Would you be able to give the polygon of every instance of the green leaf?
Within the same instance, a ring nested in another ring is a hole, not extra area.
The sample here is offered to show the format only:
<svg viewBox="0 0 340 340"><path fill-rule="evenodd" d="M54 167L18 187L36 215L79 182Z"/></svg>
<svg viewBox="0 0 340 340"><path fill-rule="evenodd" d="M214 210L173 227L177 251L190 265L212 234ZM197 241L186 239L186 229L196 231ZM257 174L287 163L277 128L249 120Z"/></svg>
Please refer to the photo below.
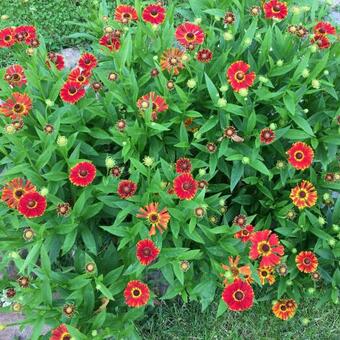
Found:
<svg viewBox="0 0 340 340"><path fill-rule="evenodd" d="M270 178L272 178L272 175L268 168L266 167L264 163L259 160L255 159L250 161L249 165L258 171L266 175Z"/></svg>
<svg viewBox="0 0 340 340"><path fill-rule="evenodd" d="M211 98L214 103L216 104L219 98L219 93L216 87L207 74L205 72L205 79L207 86L208 91Z"/></svg>

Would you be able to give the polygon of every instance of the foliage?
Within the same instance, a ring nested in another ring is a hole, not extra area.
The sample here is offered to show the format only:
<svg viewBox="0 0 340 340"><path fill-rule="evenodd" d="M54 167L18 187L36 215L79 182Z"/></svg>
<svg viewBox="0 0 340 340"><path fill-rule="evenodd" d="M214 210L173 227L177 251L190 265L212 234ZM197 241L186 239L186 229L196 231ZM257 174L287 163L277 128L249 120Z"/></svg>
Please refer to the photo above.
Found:
<svg viewBox="0 0 340 340"><path fill-rule="evenodd" d="M140 20L127 26L114 21L105 1L87 23L79 23L80 31L69 37L88 39L99 62L91 77L91 86L86 87L86 95L73 106L60 99L60 92L69 74L69 70L56 70L45 43L55 39L40 29L40 46L29 55L22 43L11 48L18 62L24 67L28 84L21 89L12 89L4 79L5 70L1 71L0 98L5 101L15 92L26 93L33 101L33 109L23 118L24 126L14 131L10 118L1 116L0 148L4 170L1 176L2 186L17 177L29 179L47 200L47 209L41 217L28 219L2 202L0 206L1 269L13 260L19 276L29 276L29 287L23 288L7 274L1 282L2 288L14 287L17 292L11 303L19 303L34 331L31 339L37 339L45 322L55 328L64 322L75 339L132 338L139 337L133 323L149 311L156 310L160 300L170 300L179 296L184 302L199 301L203 312L221 292L225 275L220 264L228 264L228 256L240 256L242 264L250 266L257 304L286 297L302 303L308 293L318 295L320 287L324 287L318 298L318 306L327 302L338 303L340 242L339 237L340 199L332 196L340 187L339 180L325 181L325 174L338 175L339 116L336 77L338 64L335 55L340 51L332 36L330 48L320 50L307 38L301 39L287 32L288 25L303 23L310 32L327 12L326 5L308 0L309 10L293 11L294 5L304 5L303 1L288 1L290 15L280 22L249 14L249 7L259 2L257 0L168 1L166 21L157 28ZM285 251L280 260L288 266L288 276L277 276L274 285L261 285L257 270L260 262L249 258L250 242L242 242L233 236L242 229L234 222L237 215L244 215L257 231L270 229L278 235ZM197 62L194 51L185 51L184 67L176 77L161 69L160 62L164 50L177 45L174 29L187 20L192 22L201 17L200 26L206 35L204 45L214 53L212 61L206 64ZM209 185L198 191L193 199L180 201L172 191L172 183L178 176L173 163L184 157L191 160L193 178ZM226 78L227 69L238 59L247 62L256 76L255 83L246 91L233 91ZM139 209L157 201L171 215L166 232L149 235L150 227L142 217L138 217ZM314 164L303 171L296 170L287 161L286 151L297 141L304 141L314 149ZM148 284L151 294L148 306L130 309L125 303L124 290L128 282L137 279ZM292 203L289 191L304 179L316 186L318 200L314 206L299 210ZM96 167L96 179L84 188L73 185L69 179L70 170L80 161L91 161ZM313 282L310 275L298 271L295 262L297 252L311 250L318 258L321 281ZM150 237L161 251L156 262L144 267L136 258L136 243ZM169 107L154 120L151 106L142 112L137 107L138 99L152 91L163 97ZM99 44L99 39L111 29L121 29L120 49L115 53ZM122 179L129 179L137 184L137 193L124 200L116 193ZM275 140L267 145L260 142L260 131L269 127L275 132ZM227 27L221 22L227 10L235 13L236 23ZM73 208L68 216L57 214L57 206L66 202ZM65 304L74 305L76 310L70 319L65 316ZM23 240L23 231L29 227L35 232L32 240ZM233 125L237 130L232 139L226 137L223 130ZM136 0L134 4L140 17L147 2ZM217 317L227 311L227 305L220 299ZM206 145L210 142L217 147L216 152L209 152ZM114 164L121 172L120 178L112 175ZM169 91L167 84L172 78L175 89ZM191 267L185 272L182 261L188 261ZM53 133L46 133L47 123L54 127ZM198 216L197 208L203 208L204 217ZM119 76L117 80L108 79L113 72ZM94 264L94 271L86 270L88 264Z"/></svg>

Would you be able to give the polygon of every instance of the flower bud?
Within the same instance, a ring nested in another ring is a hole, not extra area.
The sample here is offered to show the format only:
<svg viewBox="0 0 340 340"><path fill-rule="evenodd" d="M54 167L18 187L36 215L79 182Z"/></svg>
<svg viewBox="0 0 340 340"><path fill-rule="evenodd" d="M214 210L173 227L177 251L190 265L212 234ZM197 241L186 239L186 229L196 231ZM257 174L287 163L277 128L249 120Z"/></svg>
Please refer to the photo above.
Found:
<svg viewBox="0 0 340 340"><path fill-rule="evenodd" d="M107 156L105 160L105 164L107 169L110 169L114 167L116 163L114 159L110 156Z"/></svg>
<svg viewBox="0 0 340 340"><path fill-rule="evenodd" d="M250 162L250 158L248 157L243 157L241 161L242 161L243 164L249 164Z"/></svg>
<svg viewBox="0 0 340 340"><path fill-rule="evenodd" d="M326 222L324 218L323 217L319 217L318 220L318 221L321 226L325 224Z"/></svg>
<svg viewBox="0 0 340 340"><path fill-rule="evenodd" d="M195 25L200 25L202 21L202 18L195 18L194 21Z"/></svg>
<svg viewBox="0 0 340 340"><path fill-rule="evenodd" d="M320 87L320 83L317 79L313 79L312 82L312 87L315 89L319 89Z"/></svg>
<svg viewBox="0 0 340 340"><path fill-rule="evenodd" d="M154 158L149 156L145 156L143 159L143 162L145 166L150 167L154 164Z"/></svg>
<svg viewBox="0 0 340 340"><path fill-rule="evenodd" d="M48 99L47 100L46 98L45 103L48 107L52 107L54 104L54 102L52 100Z"/></svg>
<svg viewBox="0 0 340 340"><path fill-rule="evenodd" d="M224 98L219 98L217 102L217 106L220 107L226 107L227 105L227 100Z"/></svg>
<svg viewBox="0 0 340 340"><path fill-rule="evenodd" d="M303 78L308 78L308 77L310 73L308 69L306 67L302 72L301 74Z"/></svg>
<svg viewBox="0 0 340 340"><path fill-rule="evenodd" d="M58 146L63 147L67 146L68 140L65 136L58 136L57 140L57 144Z"/></svg>
<svg viewBox="0 0 340 340"><path fill-rule="evenodd" d="M183 272L187 272L190 268L190 263L186 260L184 260L180 262L180 270Z"/></svg>
<svg viewBox="0 0 340 340"><path fill-rule="evenodd" d="M279 59L276 64L278 67L284 66L283 65L283 60Z"/></svg>
<svg viewBox="0 0 340 340"><path fill-rule="evenodd" d="M240 96L244 97L248 96L248 90L245 88L241 88L243 89L240 89L238 93L240 94Z"/></svg>
<svg viewBox="0 0 340 340"><path fill-rule="evenodd" d="M191 89L195 88L197 84L196 80L194 79L189 79L187 82L187 86Z"/></svg>
<svg viewBox="0 0 340 340"><path fill-rule="evenodd" d="M230 32L225 32L223 35L224 40L226 41L230 41L234 39L234 37L232 33Z"/></svg>
<svg viewBox="0 0 340 340"><path fill-rule="evenodd" d="M219 90L223 93L228 91L229 88L228 85L222 85Z"/></svg>
<svg viewBox="0 0 340 340"><path fill-rule="evenodd" d="M199 176L201 176L201 177L206 175L206 169L202 168L200 168L199 171Z"/></svg>

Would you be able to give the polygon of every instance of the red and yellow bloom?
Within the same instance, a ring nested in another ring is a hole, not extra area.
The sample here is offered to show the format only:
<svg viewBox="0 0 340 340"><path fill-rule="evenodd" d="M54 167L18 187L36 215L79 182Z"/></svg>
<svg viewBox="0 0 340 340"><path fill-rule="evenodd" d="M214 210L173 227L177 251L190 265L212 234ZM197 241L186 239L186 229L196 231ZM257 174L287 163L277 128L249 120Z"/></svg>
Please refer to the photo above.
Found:
<svg viewBox="0 0 340 340"><path fill-rule="evenodd" d="M97 59L93 54L89 53L86 53L82 54L78 62L79 67L80 67L84 70L88 71L92 71L97 65Z"/></svg>
<svg viewBox="0 0 340 340"><path fill-rule="evenodd" d="M302 251L297 255L295 259L296 265L299 271L306 273L312 273L316 271L318 267L318 260L314 253L311 251Z"/></svg>
<svg viewBox="0 0 340 340"><path fill-rule="evenodd" d="M96 175L96 168L92 163L88 162L80 162L70 169L69 178L70 182L74 185L83 187L87 186L92 183Z"/></svg>
<svg viewBox="0 0 340 340"><path fill-rule="evenodd" d="M173 182L173 188L175 193L179 199L184 200L190 200L194 198L196 194L197 190L197 182L192 176L192 175L187 173L183 173L175 178Z"/></svg>
<svg viewBox="0 0 340 340"><path fill-rule="evenodd" d="M309 208L315 205L317 201L317 193L315 188L313 184L306 180L303 180L300 184L296 185L293 189L291 189L290 197L292 200L294 205L298 207L300 210L305 208L307 207Z"/></svg>
<svg viewBox="0 0 340 340"><path fill-rule="evenodd" d="M127 5L120 5L116 7L114 15L115 20L123 24L127 24L131 21L137 21L138 19L138 15L136 10L133 6Z"/></svg>
<svg viewBox="0 0 340 340"><path fill-rule="evenodd" d="M244 265L239 267L240 257L241 256L236 256L235 260L234 261L233 257L229 256L228 259L229 265L222 264L222 269L226 272L220 275L225 278L223 282L226 287L230 283L228 277L230 277L233 281L236 279L240 279L238 278L245 279L248 283L252 283L251 271L250 267L248 265Z"/></svg>
<svg viewBox="0 0 340 340"><path fill-rule="evenodd" d="M124 291L124 295L126 304L130 307L139 307L143 306L147 304L150 298L150 291L147 285L138 280L129 281Z"/></svg>
<svg viewBox="0 0 340 340"><path fill-rule="evenodd" d="M254 227L251 225L247 225L244 227L239 231L235 233L234 237L239 239L244 243L249 241L251 235L254 230Z"/></svg>
<svg viewBox="0 0 340 340"><path fill-rule="evenodd" d="M136 256L138 260L142 265L146 266L153 262L158 256L160 251L152 240L146 239L139 241L136 246Z"/></svg>
<svg viewBox="0 0 340 340"><path fill-rule="evenodd" d="M260 267L267 267L274 266L280 263L281 258L284 254L284 247L280 243L278 236L270 230L266 229L252 233L250 239L251 243L251 247L249 255L250 259L254 260L261 257Z"/></svg>
<svg viewBox="0 0 340 340"><path fill-rule="evenodd" d="M275 316L280 319L285 320L292 318L295 314L297 307L296 302L292 299L280 299L273 305L272 310Z"/></svg>
<svg viewBox="0 0 340 340"><path fill-rule="evenodd" d="M137 102L137 107L143 111L148 110L151 104L152 110L152 120L157 120L158 116L158 113L165 112L168 108L168 106L164 98L158 95L154 92L151 92L139 98Z"/></svg>
<svg viewBox="0 0 340 340"><path fill-rule="evenodd" d="M154 25L158 25L163 23L165 19L165 8L159 4L151 4L147 6L146 6L142 14L142 19L146 22L148 22Z"/></svg>
<svg viewBox="0 0 340 340"><path fill-rule="evenodd" d="M310 167L313 161L314 153L312 148L306 144L302 142L298 142L293 144L291 148L287 151L288 157L288 161L292 166L298 170L302 170L306 169Z"/></svg>
<svg viewBox="0 0 340 340"><path fill-rule="evenodd" d="M89 83L89 79L90 75L88 71L80 69L81 68L77 67L72 70L71 71L69 75L68 74L67 82L75 82L83 86L88 85Z"/></svg>
<svg viewBox="0 0 340 340"><path fill-rule="evenodd" d="M7 68L5 73L4 78L11 86L15 87L15 86L20 88L27 83L27 80L22 66L18 64L14 64L16 65L12 65Z"/></svg>
<svg viewBox="0 0 340 340"><path fill-rule="evenodd" d="M239 91L242 89L246 89L253 85L255 78L256 77L254 72L251 72L247 73L251 66L243 61L237 61L230 65L230 66L227 71L227 76L228 80L232 87L234 91Z"/></svg>
<svg viewBox="0 0 340 340"><path fill-rule="evenodd" d="M316 24L313 29L314 34L318 36L320 35L324 35L329 34L334 35L336 34L336 30L334 26L327 22L323 22L321 21Z"/></svg>
<svg viewBox="0 0 340 340"><path fill-rule="evenodd" d="M79 100L85 96L86 92L83 85L78 82L72 81L66 81L60 91L60 96L63 101L67 103L74 104L79 101Z"/></svg>
<svg viewBox="0 0 340 340"><path fill-rule="evenodd" d="M111 51L117 51L120 49L121 45L120 39L117 37L112 33L108 33L106 34L100 38L99 43L101 45L106 47Z"/></svg>
<svg viewBox="0 0 340 340"><path fill-rule="evenodd" d="M158 229L160 233L163 233L163 231L167 230L167 226L170 219L170 216L168 212L167 208L163 208L162 210L158 211L159 203L157 203L153 202L143 208L140 208L140 214L136 214L138 218L145 218L151 226L150 233L149 231L150 236L155 235L156 233L156 228Z"/></svg>
<svg viewBox="0 0 340 340"><path fill-rule="evenodd" d="M197 52L197 54L196 59L200 62L204 63L208 63L212 60L213 56L213 54L210 49L202 49Z"/></svg>
<svg viewBox="0 0 340 340"><path fill-rule="evenodd" d="M241 280L242 279L236 279L233 283L224 288L222 293L222 297L223 301L227 304L230 310L235 311L243 311L249 309L253 306L254 298L254 292L250 284Z"/></svg>
<svg viewBox="0 0 340 340"><path fill-rule="evenodd" d="M56 328L57 329L52 330L51 336L49 340L69 340L71 339L71 335L68 330L65 324L61 324L61 325Z"/></svg>
<svg viewBox="0 0 340 340"><path fill-rule="evenodd" d="M26 94L22 94L18 92L14 92L13 94L12 92L12 97L8 98L7 101L0 105L0 113L4 114L7 117L9 117L13 120L22 120L23 117L28 115L32 107L32 101L30 97Z"/></svg>
<svg viewBox="0 0 340 340"><path fill-rule="evenodd" d="M175 32L175 36L178 42L183 46L188 48L195 47L195 45L200 45L204 42L205 36L203 30L197 25L193 24L189 22L186 22L178 26Z"/></svg>
<svg viewBox="0 0 340 340"><path fill-rule="evenodd" d="M19 201L23 195L27 193L36 191L36 187L28 180L25 180L21 178L15 178L6 184L3 189L2 192L1 200L5 202L8 206L10 208L17 208Z"/></svg>
<svg viewBox="0 0 340 340"><path fill-rule="evenodd" d="M285 18L288 14L288 7L286 2L282 2L277 0L272 0L263 4L263 8L265 15L266 18L273 19L273 18L281 20Z"/></svg>
<svg viewBox="0 0 340 340"><path fill-rule="evenodd" d="M0 48L8 48L12 46L16 43L15 36L15 32L13 29L13 28L8 27L1 30L0 31Z"/></svg>
<svg viewBox="0 0 340 340"><path fill-rule="evenodd" d="M32 218L39 217L43 215L47 207L46 198L37 192L31 191L33 192L28 192L22 195L18 203L18 207L17 208L19 212L23 215L28 218Z"/></svg>

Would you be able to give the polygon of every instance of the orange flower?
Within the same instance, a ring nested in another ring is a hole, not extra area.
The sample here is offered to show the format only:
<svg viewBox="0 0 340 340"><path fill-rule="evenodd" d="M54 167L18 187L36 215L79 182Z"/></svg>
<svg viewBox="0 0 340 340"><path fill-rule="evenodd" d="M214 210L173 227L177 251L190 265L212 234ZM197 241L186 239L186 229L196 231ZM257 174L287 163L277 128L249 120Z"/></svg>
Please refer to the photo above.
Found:
<svg viewBox="0 0 340 340"><path fill-rule="evenodd" d="M177 48L171 48L163 52L160 62L160 65L163 71L166 70L169 72L173 72L174 75L178 75L180 70L184 68L182 61L183 52Z"/></svg>
<svg viewBox="0 0 340 340"><path fill-rule="evenodd" d="M304 180L300 183L300 184L296 186L291 190L290 197L292 200L294 205L298 207L301 210L307 207L311 207L315 205L317 200L317 193L315 188L313 184L308 181Z"/></svg>
<svg viewBox="0 0 340 340"><path fill-rule="evenodd" d="M275 284L275 277L273 273L274 271L274 267L259 267L257 270L261 283L263 286L266 282L267 281L271 286L274 282Z"/></svg>
<svg viewBox="0 0 340 340"><path fill-rule="evenodd" d="M226 273L221 274L221 276L225 278L223 282L223 283L226 287L230 283L228 279L229 273L231 273L232 282L233 281L240 278L244 277L248 283L252 283L253 281L251 277L251 270L249 266L247 265L243 265L245 266L238 267L240 259L240 256L236 256L235 260L234 261L233 257L229 256L228 258L229 266L222 264L222 268Z"/></svg>
<svg viewBox="0 0 340 340"><path fill-rule="evenodd" d="M272 310L275 316L280 319L285 320L289 319L293 317L296 311L297 307L296 302L292 299L282 299L280 300L279 300L273 305Z"/></svg>
<svg viewBox="0 0 340 340"><path fill-rule="evenodd" d="M170 216L167 210L167 208L165 208L160 211L158 211L158 209L159 203L157 203L153 202L143 208L140 208L140 214L135 215L139 218L145 218L151 226L151 228L149 234L151 236L156 234L156 227L162 234L167 228L167 226L170 219Z"/></svg>
<svg viewBox="0 0 340 340"><path fill-rule="evenodd" d="M21 178L15 178L9 182L5 185L2 191L2 195L1 200L5 202L8 206L10 208L17 208L19 200L20 200L23 195L29 192L34 192L36 189L34 185L28 180L24 180Z"/></svg>
<svg viewBox="0 0 340 340"><path fill-rule="evenodd" d="M9 117L13 120L17 120L16 119L20 120L24 117L22 116L27 116L32 107L32 101L28 95L16 92L12 94L12 97L7 99L8 100L1 105L0 106L0 113L4 114L5 116Z"/></svg>

